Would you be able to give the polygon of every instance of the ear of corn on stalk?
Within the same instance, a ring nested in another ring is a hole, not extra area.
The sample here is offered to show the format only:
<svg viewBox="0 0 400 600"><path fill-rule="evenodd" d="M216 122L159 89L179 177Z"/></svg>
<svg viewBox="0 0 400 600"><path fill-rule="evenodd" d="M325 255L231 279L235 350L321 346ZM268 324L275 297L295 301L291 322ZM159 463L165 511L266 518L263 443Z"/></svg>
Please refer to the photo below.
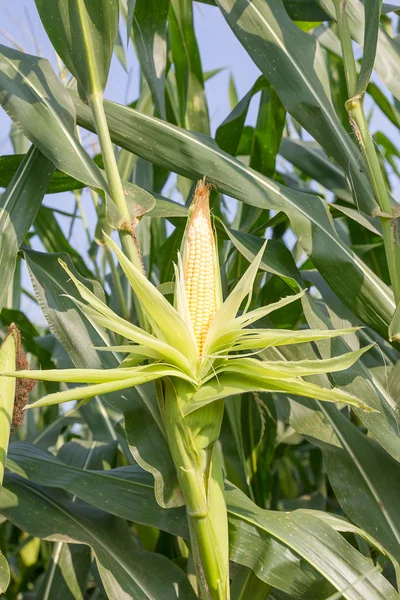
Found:
<svg viewBox="0 0 400 600"><path fill-rule="evenodd" d="M198 353L201 357L209 328L215 314L221 303L220 298L220 288L217 284L219 280L219 266L217 261L215 240L210 217L209 201L210 187L200 180L196 187L194 202L184 238L183 251L184 285L191 323L195 338Z"/></svg>

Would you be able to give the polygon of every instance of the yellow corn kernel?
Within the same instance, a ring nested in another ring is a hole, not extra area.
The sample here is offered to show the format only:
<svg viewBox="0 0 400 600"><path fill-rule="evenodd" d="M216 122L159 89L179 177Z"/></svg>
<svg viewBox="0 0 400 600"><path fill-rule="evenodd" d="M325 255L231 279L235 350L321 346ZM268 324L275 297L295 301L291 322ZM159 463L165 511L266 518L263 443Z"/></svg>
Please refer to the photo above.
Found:
<svg viewBox="0 0 400 600"><path fill-rule="evenodd" d="M185 289L189 307L189 311L194 331L198 353L201 355L209 327L216 310L216 300L214 236L210 219L209 202L210 187L206 185L203 181L199 181L196 188L193 204L193 212L186 231L185 250Z"/></svg>

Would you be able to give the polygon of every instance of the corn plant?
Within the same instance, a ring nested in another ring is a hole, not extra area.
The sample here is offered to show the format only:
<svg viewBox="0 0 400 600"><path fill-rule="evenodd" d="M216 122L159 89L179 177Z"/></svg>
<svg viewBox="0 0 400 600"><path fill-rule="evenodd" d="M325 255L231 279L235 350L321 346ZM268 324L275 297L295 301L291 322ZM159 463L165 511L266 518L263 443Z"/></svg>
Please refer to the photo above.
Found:
<svg viewBox="0 0 400 600"><path fill-rule="evenodd" d="M5 189L0 201L1 322L3 343L0 348L0 590L9 599L89 598L178 600L311 599L399 599L400 525L397 508L400 451L398 414L399 308L400 290L396 199L399 154L390 132L374 131L375 108L381 110L398 136L398 103L400 91L395 74L399 60L394 7L373 1L216 0L200 6L210 23L218 15L221 31L234 34L262 74L241 100L232 75L229 82L230 113L211 136L206 80L223 74L204 72L194 25L197 3L187 0L35 0L37 14L58 57L54 68L48 60L9 46L0 46L0 103L13 123L10 136L16 154L0 157L0 178ZM140 96L129 106L104 99L113 54L125 68L134 53L140 69ZM72 198L72 210L48 207L45 195L62 192ZM258 117L246 125L251 98L259 97ZM32 315L39 305L46 321L35 324ZM88 244L86 255L78 251L81 233ZM29 276L34 294L26 289Z"/></svg>

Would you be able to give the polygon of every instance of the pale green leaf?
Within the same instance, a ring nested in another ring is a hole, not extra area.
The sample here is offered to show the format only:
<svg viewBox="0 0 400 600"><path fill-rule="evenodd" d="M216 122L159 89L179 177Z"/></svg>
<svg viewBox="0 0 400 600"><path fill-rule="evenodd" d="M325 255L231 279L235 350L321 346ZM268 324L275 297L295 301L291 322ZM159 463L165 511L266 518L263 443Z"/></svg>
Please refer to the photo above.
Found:
<svg viewBox="0 0 400 600"><path fill-rule="evenodd" d="M105 236L107 242L116 254L120 265L127 277L134 291L138 298L145 313L156 332L162 336L167 343L188 358L191 363L195 361L197 354L195 343L188 327L177 312L169 303L165 298L127 258L116 244L107 236Z"/></svg>

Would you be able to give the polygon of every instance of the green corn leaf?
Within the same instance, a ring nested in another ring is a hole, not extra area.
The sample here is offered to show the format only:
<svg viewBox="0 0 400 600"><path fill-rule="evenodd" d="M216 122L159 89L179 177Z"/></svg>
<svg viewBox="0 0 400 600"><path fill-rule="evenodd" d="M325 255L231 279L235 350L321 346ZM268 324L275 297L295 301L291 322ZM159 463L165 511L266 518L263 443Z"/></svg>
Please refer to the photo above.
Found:
<svg viewBox="0 0 400 600"><path fill-rule="evenodd" d="M242 327L246 327L252 324L261 318L265 317L273 312L282 308L302 298L305 293L305 289L300 292L286 297L276 302L269 304L264 307L260 307L237 317L234 320L234 324L238 324Z"/></svg>
<svg viewBox="0 0 400 600"><path fill-rule="evenodd" d="M151 358L155 359L160 358L160 354L149 348L145 346L136 345L130 344L132 345L127 344L127 345L116 346L102 347L96 347L95 350L102 352L109 352L126 354L127 353L133 356L137 356L142 357Z"/></svg>
<svg viewBox="0 0 400 600"><path fill-rule="evenodd" d="M0 63L1 67L0 88L0 102L13 121L17 122L28 138L59 168L63 170L63 163L67 168L63 171L94 188L104 188L106 184L99 170L81 145L75 133L75 111L66 91L56 76L48 60L28 55L4 46L0 46Z"/></svg>
<svg viewBox="0 0 400 600"><path fill-rule="evenodd" d="M398 600L399 596L397 592L377 569L371 567L371 562L351 545L328 524L317 518L298 510L291 512L267 511L258 507L233 485L227 484L226 495L232 533L236 536L240 534L240 528L249 528L249 536L244 550L240 551L239 545L240 562L251 567L253 557L252 546L261 537L265 540L265 534L269 534L273 539L282 542L306 560L334 586L346 600L360 600L366 598L377 600ZM326 593L316 597L326 598Z"/></svg>
<svg viewBox="0 0 400 600"><path fill-rule="evenodd" d="M235 350L246 350L266 348L273 346L283 346L303 343L333 338L353 333L357 330L355 327L341 330L304 330L296 331L279 329L263 330L257 330L257 329L245 331L237 338L235 345Z"/></svg>
<svg viewBox="0 0 400 600"><path fill-rule="evenodd" d="M232 349L235 351L265 349L269 347L292 345L344 336L355 332L358 328L349 328L341 330L302 330L298 331L279 329L244 329L240 328L234 329L231 323L231 327L227 328L225 333L223 331L213 344L212 349L214 354L221 355L228 352Z"/></svg>
<svg viewBox="0 0 400 600"><path fill-rule="evenodd" d="M335 531L355 533L373 547L384 556L388 558L392 563L396 571L396 575L398 578L399 568L400 566L398 562L377 539L364 530L358 527L343 517L317 510L300 509L300 511L320 519L332 527Z"/></svg>
<svg viewBox="0 0 400 600"><path fill-rule="evenodd" d="M87 98L98 92L103 92L106 84L113 51L118 29L119 9L118 0L58 0L54 2L50 0L35 0L37 9L45 29L57 53L70 71L74 75Z"/></svg>
<svg viewBox="0 0 400 600"><path fill-rule="evenodd" d="M380 19L382 4L382 0L365 0L364 5L364 12L365 18L363 42L364 51L361 63L361 67L357 82L355 94L360 95L364 94L369 83L374 66L376 54L380 23Z"/></svg>
<svg viewBox="0 0 400 600"><path fill-rule="evenodd" d="M8 587L10 580L10 569L7 560L4 555L0 552L0 592L1 594L5 593Z"/></svg>
<svg viewBox="0 0 400 600"><path fill-rule="evenodd" d="M84 504L71 502L66 493L33 484L13 474L8 474L7 485L0 497L0 511L8 520L34 537L50 540L86 544L93 549L100 575L107 597L111 600L119 600L130 597L139 600L152 600L157 597L167 600L195 600L196 596L184 572L172 562L160 554L147 552L139 548L134 541L128 525L125 521L112 516L107 513Z"/></svg>
<svg viewBox="0 0 400 600"><path fill-rule="evenodd" d="M181 376L179 371L167 365L159 364L131 368L101 369L51 369L35 371L36 370L24 370L4 372L0 372L0 375L4 375L10 377L16 377L24 379L32 379L46 381L51 381L79 383L91 383L95 384L100 383L124 380L128 378L133 379L148 375L157 377L166 376ZM188 381L194 383L189 377L182 374L182 377Z"/></svg>
<svg viewBox="0 0 400 600"><path fill-rule="evenodd" d="M146 78L152 94L153 100L162 119L166 119L165 98L165 77L167 57L166 29L169 5L169 0L158 0L149 3L147 0L136 0L132 22L132 35L140 65Z"/></svg>
<svg viewBox="0 0 400 600"><path fill-rule="evenodd" d="M361 432L341 413L333 406L321 405L305 407L310 412L307 418L301 409L290 419L293 426L297 431L300 423L303 434L313 437L323 452L329 479L341 506L349 518L380 542L398 561L400 557L400 521L397 514L396 507L400 466L398 462L389 455L373 440ZM318 412L321 414L328 428L323 438L314 438L314 430ZM328 441L332 432L333 438Z"/></svg>
<svg viewBox="0 0 400 600"><path fill-rule="evenodd" d="M25 156L0 199L0 270L2 279L0 289L0 311L4 303L9 286L12 280L17 261L17 253L36 216L54 169L49 160L36 148L32 147Z"/></svg>
<svg viewBox="0 0 400 600"><path fill-rule="evenodd" d="M244 128L249 106L253 96L269 85L265 78L261 76L256 81L247 94L238 102L236 102L234 107L229 115L218 127L215 135L215 139L220 148L226 152L234 156L236 155L242 133Z"/></svg>
<svg viewBox="0 0 400 600"><path fill-rule="evenodd" d="M41 485L66 489L91 505L127 520L145 525L159 528L174 535L178 534L188 540L189 535L184 508L162 509L155 499L154 494L154 485L152 476L136 466L121 467L116 469L102 470L96 467L85 470L77 464L71 462L66 464L65 455L60 452L57 457L50 453L39 448L35 445L25 442L11 444L7 465L10 470L21 477ZM105 494L96 493L101 488Z"/></svg>

